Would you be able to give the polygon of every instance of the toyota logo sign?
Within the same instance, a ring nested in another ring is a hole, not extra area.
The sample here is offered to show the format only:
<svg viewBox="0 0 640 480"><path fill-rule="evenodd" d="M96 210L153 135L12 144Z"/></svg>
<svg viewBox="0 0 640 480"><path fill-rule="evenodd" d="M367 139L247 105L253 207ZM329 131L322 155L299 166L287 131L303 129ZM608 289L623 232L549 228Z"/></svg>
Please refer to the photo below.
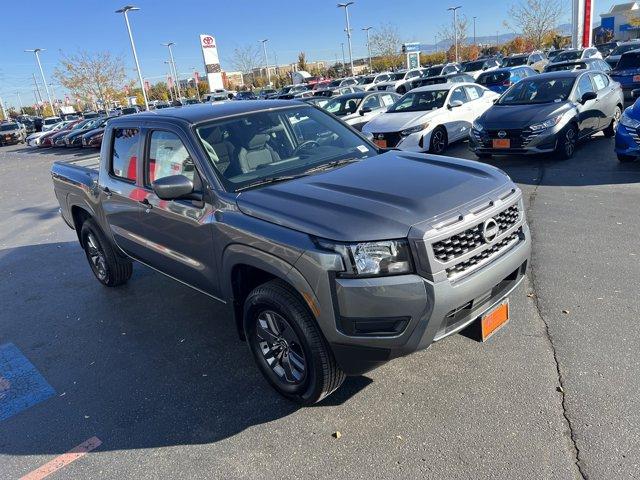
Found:
<svg viewBox="0 0 640 480"><path fill-rule="evenodd" d="M214 38L211 36L206 36L202 38L202 44L203 48L215 48Z"/></svg>

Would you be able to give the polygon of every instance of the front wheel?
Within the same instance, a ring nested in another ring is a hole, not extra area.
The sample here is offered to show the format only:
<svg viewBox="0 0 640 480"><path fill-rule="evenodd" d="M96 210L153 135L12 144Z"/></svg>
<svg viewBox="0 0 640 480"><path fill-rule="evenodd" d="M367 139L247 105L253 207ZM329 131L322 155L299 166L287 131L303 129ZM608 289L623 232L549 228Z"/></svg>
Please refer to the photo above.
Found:
<svg viewBox="0 0 640 480"><path fill-rule="evenodd" d="M619 120L621 116L621 111L620 107L616 106L611 122L603 131L604 136L610 138L614 136L616 132Z"/></svg>
<svg viewBox="0 0 640 480"><path fill-rule="evenodd" d="M113 287L121 285L127 282L131 276L133 269L131 261L120 257L116 252L111 243L93 219L87 219L82 226L80 235L81 243L85 251L86 256L90 266L96 278L104 285L109 287Z"/></svg>
<svg viewBox="0 0 640 480"><path fill-rule="evenodd" d="M317 403L337 389L346 377L338 365L315 320L304 303L290 286L281 280L273 280L255 288L246 299L244 307L244 321L246 337L255 360L261 372L267 380L280 394L297 403L308 405Z"/></svg>
<svg viewBox="0 0 640 480"><path fill-rule="evenodd" d="M577 139L577 128L573 125L568 125L563 131L559 133L559 136L556 149L556 154L558 158L563 159L570 159L574 155L576 147Z"/></svg>
<svg viewBox="0 0 640 480"><path fill-rule="evenodd" d="M438 127L434 129L431 135L429 150L430 153L438 154L442 154L446 150L448 143L446 130L442 127Z"/></svg>

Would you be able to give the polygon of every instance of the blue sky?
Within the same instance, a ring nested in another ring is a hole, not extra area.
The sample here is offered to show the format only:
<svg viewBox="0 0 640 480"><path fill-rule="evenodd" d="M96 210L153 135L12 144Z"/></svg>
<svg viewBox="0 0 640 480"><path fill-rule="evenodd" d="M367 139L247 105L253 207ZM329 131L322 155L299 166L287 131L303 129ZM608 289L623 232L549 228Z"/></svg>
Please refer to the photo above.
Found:
<svg viewBox="0 0 640 480"><path fill-rule="evenodd" d="M332 60L341 57L340 43L344 41L344 13L332 0L290 1L148 0L130 0L142 10L129 14L143 75L154 82L166 75L167 49L160 44L169 41L175 42L174 53L179 72L185 75L194 67L202 73L202 59L199 48L199 34L206 33L216 36L223 69L234 70L229 60L235 47L256 43L258 39L269 38L268 54L272 63L276 55L279 63L294 62L299 51L305 51L309 60ZM7 105L17 105L16 92L20 92L24 105L33 103L32 72L37 73L33 54L22 53L24 49L39 47L48 49L42 55L43 68L49 82L61 52L73 53L81 49L92 51L108 50L125 58L128 76L135 77L128 38L122 16L113 12L125 4L125 0L23 0L3 2L2 46L0 50L0 95ZM442 25L451 22L451 14L445 10L449 3L436 0L357 0L350 10L354 56L366 56L366 35L360 30L363 26L390 23L397 26L403 40L433 44L434 37ZM477 17L476 30L478 36L507 32L503 24L508 6L519 0L451 0L451 5L462 5L461 13ZM596 0L594 15L596 19L615 2L608 0ZM570 20L570 0L563 0L567 7L565 22ZM62 88L53 83L56 96L62 96Z"/></svg>

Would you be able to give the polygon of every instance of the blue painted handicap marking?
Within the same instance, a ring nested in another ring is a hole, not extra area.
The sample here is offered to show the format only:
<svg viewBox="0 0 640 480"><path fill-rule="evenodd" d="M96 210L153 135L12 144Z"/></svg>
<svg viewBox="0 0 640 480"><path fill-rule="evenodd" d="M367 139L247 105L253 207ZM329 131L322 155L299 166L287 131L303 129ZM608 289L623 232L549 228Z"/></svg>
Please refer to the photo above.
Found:
<svg viewBox="0 0 640 480"><path fill-rule="evenodd" d="M0 421L4 420L46 399L55 394L55 390L51 387L33 365L20 351L15 345L9 343L0 345Z"/></svg>

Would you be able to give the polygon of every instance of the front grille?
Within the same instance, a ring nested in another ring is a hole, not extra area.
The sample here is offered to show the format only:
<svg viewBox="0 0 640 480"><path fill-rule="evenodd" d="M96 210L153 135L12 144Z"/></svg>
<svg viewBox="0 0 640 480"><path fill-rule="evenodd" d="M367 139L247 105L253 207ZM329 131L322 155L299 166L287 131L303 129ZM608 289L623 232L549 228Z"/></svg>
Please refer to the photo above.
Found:
<svg viewBox="0 0 640 480"><path fill-rule="evenodd" d="M492 139L510 139L510 148L522 148L523 144L522 133L522 129L502 129L500 130L491 130L487 131L488 137L488 143L491 144ZM501 137L498 133L500 132L504 132L507 134Z"/></svg>
<svg viewBox="0 0 640 480"><path fill-rule="evenodd" d="M384 133L374 133L373 136L374 140L386 140L388 148L392 148L396 146L400 141L402 137L399 132L386 132Z"/></svg>
<svg viewBox="0 0 640 480"><path fill-rule="evenodd" d="M433 244L434 255L440 262L448 262L454 260L467 253L472 251L486 243L482 234L483 222L454 235ZM500 235L514 226L517 222L520 215L518 205L514 204L493 217L498 225Z"/></svg>
<svg viewBox="0 0 640 480"><path fill-rule="evenodd" d="M511 234L487 249L473 256L466 260L446 269L447 275L450 278L458 276L471 270L476 268L491 258L501 253L501 251L506 250L518 242L522 233L522 229L521 228Z"/></svg>

